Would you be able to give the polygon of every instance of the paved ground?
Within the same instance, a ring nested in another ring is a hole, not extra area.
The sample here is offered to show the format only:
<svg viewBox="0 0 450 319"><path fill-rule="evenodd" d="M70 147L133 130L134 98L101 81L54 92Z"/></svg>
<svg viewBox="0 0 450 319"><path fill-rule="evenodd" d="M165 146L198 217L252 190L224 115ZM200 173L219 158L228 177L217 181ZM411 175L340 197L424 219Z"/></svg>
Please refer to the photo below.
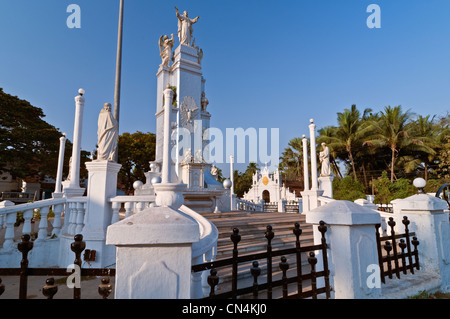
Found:
<svg viewBox="0 0 450 319"><path fill-rule="evenodd" d="M102 299L98 292L98 287L101 282L101 278L94 277L81 280L81 299ZM0 299L18 299L19 293L19 277L15 276L1 276L2 283L5 287L5 292L0 297ZM29 277L28 284L27 299L45 299L42 293L42 288L45 284L47 277L39 276ZM54 298L55 299L73 299L73 289L68 288L66 284L66 278L59 277L55 277L56 282L58 285L58 291ZM108 299L114 299L114 277L110 277L113 285L113 290Z"/></svg>

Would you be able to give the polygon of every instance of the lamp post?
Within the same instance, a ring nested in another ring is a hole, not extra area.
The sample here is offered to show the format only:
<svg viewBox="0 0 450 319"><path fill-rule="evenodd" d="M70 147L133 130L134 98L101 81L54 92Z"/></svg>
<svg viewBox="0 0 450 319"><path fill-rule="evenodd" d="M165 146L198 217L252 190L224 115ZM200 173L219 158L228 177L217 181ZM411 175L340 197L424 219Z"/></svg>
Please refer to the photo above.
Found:
<svg viewBox="0 0 450 319"><path fill-rule="evenodd" d="M119 21L118 32L117 51L116 70L115 87L114 106L113 115L117 122L119 128L120 108L120 100L121 78L121 73L122 53L122 49L123 27L123 20L124 0L120 0ZM118 150L116 151L114 161L118 163Z"/></svg>

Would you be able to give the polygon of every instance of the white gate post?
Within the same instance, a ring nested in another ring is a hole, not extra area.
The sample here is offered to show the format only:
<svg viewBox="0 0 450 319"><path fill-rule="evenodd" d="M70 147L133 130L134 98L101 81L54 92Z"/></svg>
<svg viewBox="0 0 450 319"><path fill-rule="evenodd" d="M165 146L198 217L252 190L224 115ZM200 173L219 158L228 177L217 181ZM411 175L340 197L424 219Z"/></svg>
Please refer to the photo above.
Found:
<svg viewBox="0 0 450 319"><path fill-rule="evenodd" d="M349 201L333 201L326 205L317 208L305 213L307 223L313 224L315 244L320 244L321 235L316 227L322 219L328 228L326 239L330 249L328 251L329 255L330 283L333 288L332 293L336 299L372 299L381 297L381 286L380 273L376 271L378 267L378 259L375 229L375 225L381 223L381 218L378 212L361 206ZM321 269L319 263L323 260L317 256L318 262L317 270Z"/></svg>
<svg viewBox="0 0 450 319"><path fill-rule="evenodd" d="M189 299L191 295L191 278L192 244L199 241L199 227L197 222L189 216L169 206L162 206L158 207L152 207L108 227L106 245L116 245L116 278L115 299Z"/></svg>

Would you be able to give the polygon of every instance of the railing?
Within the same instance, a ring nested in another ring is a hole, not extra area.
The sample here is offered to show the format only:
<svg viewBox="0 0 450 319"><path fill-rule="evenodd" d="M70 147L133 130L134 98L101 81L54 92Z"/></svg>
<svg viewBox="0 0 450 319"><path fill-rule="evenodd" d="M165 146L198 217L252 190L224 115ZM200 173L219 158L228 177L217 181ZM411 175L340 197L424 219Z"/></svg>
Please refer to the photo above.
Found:
<svg viewBox="0 0 450 319"><path fill-rule="evenodd" d="M116 196L109 199L109 202L111 202L112 208L112 217L111 224L120 221L120 211L123 210L125 211L124 219L130 216L133 214L138 213L145 209L149 207L151 203L154 203L155 199L155 195L151 195L147 196Z"/></svg>
<svg viewBox="0 0 450 319"><path fill-rule="evenodd" d="M328 197L319 196L321 197L318 197L318 199L319 205L317 206L322 206L332 202L336 200Z"/></svg>
<svg viewBox="0 0 450 319"><path fill-rule="evenodd" d="M247 211L264 211L264 209L263 204L258 204L254 203L244 200L236 198L236 210Z"/></svg>
<svg viewBox="0 0 450 319"><path fill-rule="evenodd" d="M10 200L11 201L17 203L24 203L28 202L33 201L35 197L35 193L15 192L2 192L0 197L0 201Z"/></svg>
<svg viewBox="0 0 450 319"><path fill-rule="evenodd" d="M378 206L378 210L382 212L393 213L393 205L391 204L375 204Z"/></svg>
<svg viewBox="0 0 450 319"><path fill-rule="evenodd" d="M23 221L23 226L21 232L22 236L23 234L36 235L32 231L32 219L36 219L40 218L37 234L37 241L48 237L47 229L49 221L48 220L48 216L51 211L54 215L52 224L53 229L50 235L54 237L59 235L61 231L62 219L62 214L64 210L64 206L66 202L65 198L60 199L51 199L1 208L0 209L0 229L6 226L3 248L10 249L14 247L15 229L15 225L19 220L19 222Z"/></svg>
<svg viewBox="0 0 450 319"><path fill-rule="evenodd" d="M67 199L66 208L64 218L65 222L63 227L62 234L72 236L81 233L84 226L84 220L86 212L87 201L87 197L74 197Z"/></svg>
<svg viewBox="0 0 450 319"><path fill-rule="evenodd" d="M54 276L68 276L73 274L64 268L28 268L28 254L33 248L34 244L30 239L30 235L26 234L22 236L22 242L18 244L17 248L22 254L22 259L20 264L20 268L6 268L0 269L0 276L19 276L19 299L27 299L28 281L28 276L45 276L49 277L42 288L43 295L48 299L52 299L59 289L55 283ZM115 269L101 269L91 268L81 269L82 262L81 255L87 245L83 241L83 236L78 234L74 236L74 241L70 247L75 255L74 265L78 267L75 271L80 277L83 276L102 276L101 283L98 287L98 293L105 299L112 293L112 285L109 276L115 276ZM73 299L81 299L81 288L74 286ZM2 283L0 278L0 296L7 289Z"/></svg>
<svg viewBox="0 0 450 319"><path fill-rule="evenodd" d="M208 262L212 262L215 258L217 253L217 242L219 233L217 227L208 220L183 204L179 210L196 220L199 226L200 236L200 241L192 244L192 264L196 264ZM202 298L204 294L203 291L208 287L207 282L207 274L199 272L197 273L193 273L191 277L191 298L195 299Z"/></svg>
<svg viewBox="0 0 450 319"><path fill-rule="evenodd" d="M276 203L264 203L264 212L278 212L278 204Z"/></svg>
<svg viewBox="0 0 450 319"><path fill-rule="evenodd" d="M236 298L239 296L252 294L253 298L257 299L261 290L267 291L267 299L272 299L273 295L273 288L278 287L282 287L282 294L283 298L310 298L317 299L318 294L325 294L327 299L330 298L330 293L331 289L329 281L329 275L327 251L328 246L324 236L328 228L322 220L318 228L322 235L321 244L301 247L300 240L300 236L302 232L300 225L296 222L293 232L296 237L294 248L285 249L273 251L271 243L275 235L270 225L266 227L265 237L267 241L267 251L265 252L241 256L238 255L238 244L241 239L238 228L234 228L230 238L234 245L233 254L231 258L201 264L192 266L192 273L210 270L210 274L207 279L210 288L210 292L208 298ZM232 284L231 291L216 294L216 288L220 280L217 269L227 266L232 266ZM238 288L238 270L239 264L253 262L250 273L253 278L253 285L248 287ZM281 257L279 267L282 273L281 279L273 280L273 257ZM258 278L262 272L258 260L266 260L267 267L267 271L266 275L267 279L265 283L258 283ZM311 269L310 273L304 274L302 271L302 253L309 253L307 260ZM288 277L288 272L291 267L286 256L288 255L295 255L295 262L291 262L296 269L294 276ZM319 271L316 270L317 259L314 252L317 250L321 251L323 270ZM288 285L296 282L296 290L292 293L288 293ZM317 288L317 278L324 278L324 287ZM310 289L305 290L304 281L310 281Z"/></svg>
<svg viewBox="0 0 450 319"><path fill-rule="evenodd" d="M376 234L378 255L381 279L384 284L386 276L392 279L394 274L400 279L400 273L407 274L407 269L414 275L414 269L420 270L418 248L419 242L415 236L415 232L409 232L408 225L411 223L405 215L402 221L406 232L402 234L396 234L394 228L396 224L392 217L389 217L389 221L387 223L390 228L390 235L386 236L382 236L379 231L382 225L378 224L375 226L376 230ZM410 247L414 245L414 250Z"/></svg>
<svg viewBox="0 0 450 319"><path fill-rule="evenodd" d="M287 204L285 205L285 209L286 213L299 213L300 211L299 209L300 207L298 203L294 204Z"/></svg>

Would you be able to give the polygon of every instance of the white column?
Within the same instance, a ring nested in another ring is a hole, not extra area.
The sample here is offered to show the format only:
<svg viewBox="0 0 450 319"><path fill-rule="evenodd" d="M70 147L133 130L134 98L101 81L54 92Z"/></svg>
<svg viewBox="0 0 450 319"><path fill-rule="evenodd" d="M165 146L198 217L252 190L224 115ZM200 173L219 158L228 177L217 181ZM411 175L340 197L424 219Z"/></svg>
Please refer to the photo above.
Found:
<svg viewBox="0 0 450 319"><path fill-rule="evenodd" d="M163 152L162 175L162 183L171 183L171 165L170 148L171 142L170 144L171 138L171 114L172 102L174 94L173 90L171 89L169 83L163 93L164 95L164 141Z"/></svg>
<svg viewBox="0 0 450 319"><path fill-rule="evenodd" d="M85 100L83 96L85 92L83 89L79 89L79 95L75 97L76 106L74 123L73 144L72 155L70 167L70 171L69 182L67 186L65 184L64 191L66 197L70 197L83 196L85 189L80 187L79 182L79 176L81 160L81 148L82 126L83 114L84 108L84 104Z"/></svg>
<svg viewBox="0 0 450 319"><path fill-rule="evenodd" d="M311 190L317 190L318 188L317 164L317 162L316 143L315 134L315 130L316 126L313 119L310 120L311 124L309 125L310 133L310 138L311 158L311 171L312 185Z"/></svg>
<svg viewBox="0 0 450 319"><path fill-rule="evenodd" d="M64 155L66 139L65 134L64 132L63 135L60 139L60 145L58 161L57 175L56 176L55 190L53 194L53 197L59 197L62 195L61 191L62 175L63 171Z"/></svg>
<svg viewBox="0 0 450 319"><path fill-rule="evenodd" d="M232 183L230 190L231 188L231 195L235 194L234 193L234 156L232 155L230 155L230 180Z"/></svg>
<svg viewBox="0 0 450 319"><path fill-rule="evenodd" d="M80 159L81 153L82 125L84 106L85 99L83 96L84 92L83 88L79 90L79 95L75 97L76 106L75 113L74 129L73 138L72 163L70 179L70 187L79 187L79 176L81 157Z"/></svg>
<svg viewBox="0 0 450 319"><path fill-rule="evenodd" d="M303 135L302 143L303 145L303 158L304 166L303 164L304 178L304 190L309 190L309 179L308 160L307 139L305 135Z"/></svg>

